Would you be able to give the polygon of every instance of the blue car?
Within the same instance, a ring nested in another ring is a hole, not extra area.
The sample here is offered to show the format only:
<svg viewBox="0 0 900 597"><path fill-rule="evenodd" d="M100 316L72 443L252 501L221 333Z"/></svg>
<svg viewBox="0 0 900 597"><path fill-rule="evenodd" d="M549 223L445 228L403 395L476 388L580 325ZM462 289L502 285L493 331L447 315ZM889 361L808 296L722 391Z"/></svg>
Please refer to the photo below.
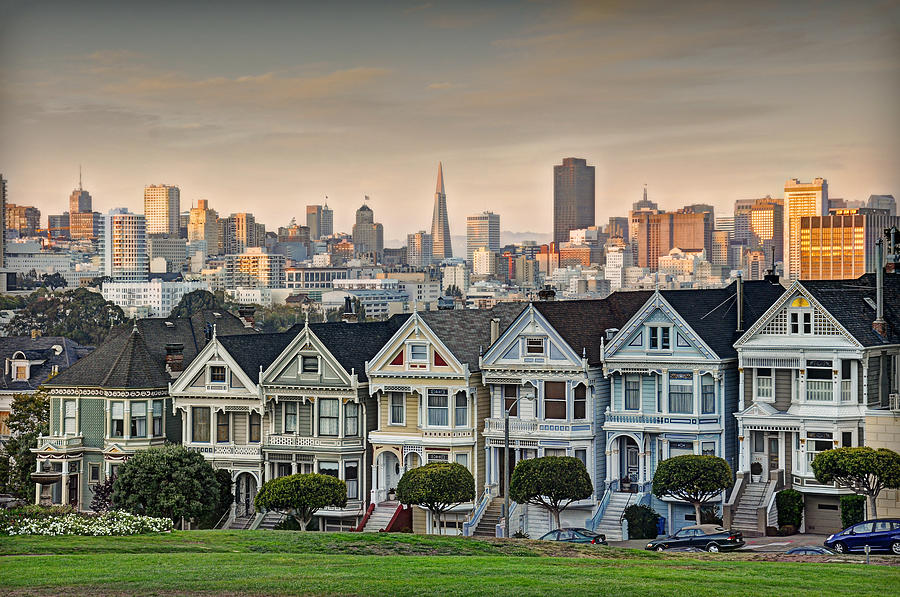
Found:
<svg viewBox="0 0 900 597"><path fill-rule="evenodd" d="M825 540L824 545L838 553L861 552L865 550L865 546L869 546L871 551L888 551L900 556L900 519L879 519L865 521L852 526L830 536Z"/></svg>

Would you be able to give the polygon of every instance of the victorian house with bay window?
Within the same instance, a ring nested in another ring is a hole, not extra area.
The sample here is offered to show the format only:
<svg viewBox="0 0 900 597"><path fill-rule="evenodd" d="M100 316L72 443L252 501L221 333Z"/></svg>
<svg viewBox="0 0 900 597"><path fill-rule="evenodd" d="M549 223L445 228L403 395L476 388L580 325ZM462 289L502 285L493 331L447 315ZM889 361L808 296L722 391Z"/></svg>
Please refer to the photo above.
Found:
<svg viewBox="0 0 900 597"><path fill-rule="evenodd" d="M394 499L397 484L406 470L431 462L456 462L467 467L475 477L477 493L484 487L485 463L484 437L481 429L489 413L488 389L481 383L479 356L492 342L491 330L505 329L525 307L520 303L502 303L489 310L461 310L414 313L373 358L366 365L370 394L377 399L378 411L377 428L368 435L373 451L373 462L371 500L376 506L373 516L377 516L380 510L394 510L399 507ZM411 510L414 532L459 534L474 504L464 504L442 517L443 528L436 529L428 511L415 507Z"/></svg>
<svg viewBox="0 0 900 597"><path fill-rule="evenodd" d="M696 522L693 507L671 498L657 499L650 494L653 476L659 461L681 454L707 454L724 458L733 469L737 461L737 435L734 417L739 397L737 357L733 344L743 328L757 320L782 294L783 288L774 281L745 282L739 280L725 288L717 289L656 291L603 349L603 369L609 379L611 395L599 437L605 448L605 490L593 526L614 539L621 537L621 514L628 505L641 502L650 505L667 519L670 533Z"/></svg>
<svg viewBox="0 0 900 597"><path fill-rule="evenodd" d="M168 385L197 354L207 341L207 331L217 325L235 333L249 331L238 319L226 313L201 312L190 318L146 319L136 321L133 326L114 331L98 348L44 384L50 394L50 434L38 439L36 472L31 475L36 483L36 502L41 503L71 504L80 510L89 510L95 486L115 474L118 467L136 451L168 442L180 442L182 438L182 421L172 408Z"/></svg>
<svg viewBox="0 0 900 597"><path fill-rule="evenodd" d="M773 492L788 486L804 494L803 526L807 532L826 534L841 529L839 498L849 491L816 482L810 463L819 452L839 447L866 446L866 415L888 414L884 420L896 422L897 405L890 402L898 391L898 353L900 349L900 274L884 275L882 306L884 321L878 322L878 296L876 275L867 274L853 281L796 281L768 311L736 342L740 368L740 407L736 415L740 445L737 482L726 509L726 521L748 534L761 534L776 522Z"/></svg>
<svg viewBox="0 0 900 597"><path fill-rule="evenodd" d="M490 411L484 422L486 488L474 521L488 509L487 501L491 499L497 509L506 493L506 477L521 459L548 456L569 456L578 458L585 464L594 484L596 495L572 504L562 513L563 525L581 527L591 517L599 495L603 493L606 461L603 446L595 442L605 408L609 403L608 382L603 379L601 364L601 343L607 333L611 335L644 304L650 292L618 292L602 300L536 302L529 304L484 355L481 360L483 382L490 391ZM535 538L551 529L552 518L544 508L512 503L510 515L510 532L523 531ZM509 453L506 457L505 418L509 416ZM476 527L477 534L493 534L492 529Z"/></svg>

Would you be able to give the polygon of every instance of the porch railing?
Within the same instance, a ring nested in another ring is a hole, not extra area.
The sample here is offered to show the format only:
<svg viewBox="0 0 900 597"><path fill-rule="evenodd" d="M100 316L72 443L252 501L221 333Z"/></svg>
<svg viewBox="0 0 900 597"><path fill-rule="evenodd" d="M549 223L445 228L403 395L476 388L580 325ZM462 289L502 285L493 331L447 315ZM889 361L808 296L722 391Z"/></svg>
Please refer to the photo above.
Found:
<svg viewBox="0 0 900 597"><path fill-rule="evenodd" d="M464 522L463 525L462 532L463 536L472 536L482 517L487 507L493 498L490 488L485 488L479 503L473 511L469 520Z"/></svg>
<svg viewBox="0 0 900 597"><path fill-rule="evenodd" d="M597 509L592 517L586 520L586 527L591 530L596 530L597 525L600 523L608 505L613 491L611 487L605 490Z"/></svg>
<svg viewBox="0 0 900 597"><path fill-rule="evenodd" d="M307 437L292 435L268 435L265 442L267 447L362 447L363 443L361 438L331 438Z"/></svg>
<svg viewBox="0 0 900 597"><path fill-rule="evenodd" d="M833 401L834 397L833 392L833 386L831 381L815 380L807 380L807 400L820 402Z"/></svg>
<svg viewBox="0 0 900 597"><path fill-rule="evenodd" d="M841 380L841 396L840 398L842 402L847 402L851 401L852 397L852 380Z"/></svg>

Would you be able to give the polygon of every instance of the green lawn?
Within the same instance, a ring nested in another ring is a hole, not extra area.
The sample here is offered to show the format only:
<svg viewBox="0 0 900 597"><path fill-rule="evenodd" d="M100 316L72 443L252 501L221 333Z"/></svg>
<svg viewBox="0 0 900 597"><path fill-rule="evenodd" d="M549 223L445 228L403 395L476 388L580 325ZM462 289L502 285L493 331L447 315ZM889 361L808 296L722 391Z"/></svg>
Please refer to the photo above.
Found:
<svg viewBox="0 0 900 597"><path fill-rule="evenodd" d="M492 541L385 534L332 534L253 531L249 532L194 531L154 536L102 538L76 537L0 537L0 594L83 595L250 593L256 595L307 594L352 595L581 595L827 595L893 595L900 584L900 568L893 566L755 561L743 555L663 554L626 550L555 545L528 541Z"/></svg>

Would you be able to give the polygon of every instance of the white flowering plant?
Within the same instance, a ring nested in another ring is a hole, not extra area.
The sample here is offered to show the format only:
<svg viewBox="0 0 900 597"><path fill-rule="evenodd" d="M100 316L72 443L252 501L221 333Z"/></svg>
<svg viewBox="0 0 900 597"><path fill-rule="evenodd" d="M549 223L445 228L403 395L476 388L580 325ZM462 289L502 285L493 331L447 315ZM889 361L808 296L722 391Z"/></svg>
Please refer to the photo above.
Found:
<svg viewBox="0 0 900 597"><path fill-rule="evenodd" d="M17 535L45 535L49 536L66 535L119 536L171 531L174 526L171 519L137 515L122 511L112 511L94 515L71 513L55 516L34 517L28 516L8 516L0 528L0 534Z"/></svg>

